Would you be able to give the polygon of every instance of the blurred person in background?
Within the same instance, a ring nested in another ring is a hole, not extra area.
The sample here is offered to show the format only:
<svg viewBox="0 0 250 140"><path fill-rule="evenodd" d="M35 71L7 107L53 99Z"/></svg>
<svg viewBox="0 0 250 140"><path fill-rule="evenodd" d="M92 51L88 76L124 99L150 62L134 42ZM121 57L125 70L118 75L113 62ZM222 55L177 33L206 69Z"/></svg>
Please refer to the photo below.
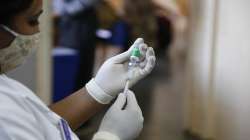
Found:
<svg viewBox="0 0 250 140"><path fill-rule="evenodd" d="M124 5L123 3L124 11L124 17L127 22L130 26L131 30L130 32L131 40L139 36L145 39L149 45L149 46L153 46L151 47L156 48L157 36L157 31L158 29L157 24L156 17L153 10L154 10L152 4L152 0L136 0L138 1L130 0L124 0Z"/></svg>
<svg viewBox="0 0 250 140"><path fill-rule="evenodd" d="M146 121L150 119L149 117L150 115L152 104L152 98L155 86L156 80L162 79L166 79L168 75L169 68L167 59L163 59L167 56L165 52L169 50L169 47L173 39L173 34L172 25L169 19L157 13L158 8L155 4L153 0L123 0L122 4L120 4L120 8L117 8L117 11L121 11L119 12L122 13L122 17L126 22L129 26L129 42L135 38L139 36L144 38L151 47L155 48L156 52L156 56L158 57L158 62L155 71L153 72L153 76L146 79L141 83L134 87L134 90L138 93L137 96L138 98L146 119ZM147 91L152 94L146 94L148 95L142 94ZM149 88L143 88L147 86Z"/></svg>
<svg viewBox="0 0 250 140"><path fill-rule="evenodd" d="M11 140L17 139L20 140L78 140L78 137L71 131L76 129L87 120L112 101L124 88L127 78L130 78L130 87L132 86L151 72L155 63L155 57L153 48L147 46L142 39L138 39L131 47L128 51L108 59L102 66L95 77L79 90L68 97L48 107L30 90L22 84L6 76L5 74L15 69L24 63L27 58L36 48L40 39L39 34L39 18L43 11L42 6L42 0L1 0L0 3L0 89L0 139ZM143 118L142 113L138 105L134 94L130 91L126 94L120 94L114 103L110 108L105 115L98 131L93 138L95 140L131 140L136 138L142 129L143 125ZM127 67L128 62L132 51L134 47L138 47L142 54L144 61L140 63L141 67L135 68L133 77L129 77Z"/></svg>
<svg viewBox="0 0 250 140"><path fill-rule="evenodd" d="M129 32L129 41L136 39L139 36L146 39L147 43L154 48L159 48L163 47L168 46L171 44L173 36L173 29L172 24L166 15L164 15L158 11L162 11L167 12L161 7L159 7L159 4L163 4L157 1L153 0L139 0L135 1L131 0L106 0L106 1L114 10L117 14L121 20L129 26L127 31ZM161 21L164 20L166 21Z"/></svg>
<svg viewBox="0 0 250 140"><path fill-rule="evenodd" d="M169 48L167 52L165 52L170 59L171 69L171 74L172 74L178 71L183 70L183 66L185 61L185 56L187 49L187 34L188 20L187 22L188 14L188 10L187 6L188 0L181 0L173 1L175 0L170 0L167 2L164 0L153 0L153 2L156 8L156 13L162 17L168 20L171 27L172 33L172 40L169 44Z"/></svg>
<svg viewBox="0 0 250 140"><path fill-rule="evenodd" d="M95 54L96 38L95 34L97 27L97 19L96 15L95 6L99 0L53 0L54 17L59 18L58 25L58 46L64 47L68 47L74 49L76 49L79 53L79 67L76 78L76 90L83 86L91 79L93 72Z"/></svg>
<svg viewBox="0 0 250 140"><path fill-rule="evenodd" d="M162 21L168 21L170 31L172 32L171 35L171 40L168 44L168 46L166 50L162 50L162 53L166 55L168 64L167 67L168 83L172 84L171 85L171 91L169 92L173 92L181 101L184 97L184 93L187 91L186 86L187 88L186 77L187 73L186 72L187 57L186 56L189 42L188 41L188 0L153 0L153 1L155 8L156 14L160 16L160 17L165 20ZM161 60L157 62L161 64ZM167 83L164 85L168 85Z"/></svg>
<svg viewBox="0 0 250 140"><path fill-rule="evenodd" d="M99 3L96 9L97 9L98 21L99 24L97 32L97 38L99 39L97 49L97 53L96 58L97 56L96 64L96 68L94 69L97 69L104 60L124 51L127 47L128 46L129 34L129 29L128 25L124 20L122 17L121 9L117 9L121 7L120 5L122 4L122 0L107 0Z"/></svg>

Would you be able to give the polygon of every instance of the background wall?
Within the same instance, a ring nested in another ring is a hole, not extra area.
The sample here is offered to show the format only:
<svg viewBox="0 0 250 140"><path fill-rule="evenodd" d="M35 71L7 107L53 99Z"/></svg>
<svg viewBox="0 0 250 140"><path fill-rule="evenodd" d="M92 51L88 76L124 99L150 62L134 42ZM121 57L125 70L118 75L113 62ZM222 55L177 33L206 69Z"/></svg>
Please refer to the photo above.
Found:
<svg viewBox="0 0 250 140"><path fill-rule="evenodd" d="M200 8L192 8L192 32L189 56L189 62L188 87L189 103L187 127L195 133L205 138L215 138L219 140L248 140L250 136L249 132L250 128L249 116L250 116L250 61L250 41L249 37L250 29L250 8L249 10L250 1L246 0L216 0L206 0L199 4L200 6L194 5L199 3L198 0L193 0L192 6L196 6Z"/></svg>
<svg viewBox="0 0 250 140"><path fill-rule="evenodd" d="M250 0L220 0L219 4L219 8L218 15L220 17L218 21L218 37L216 45L216 59L215 84L214 94L216 95L217 117L217 123L216 128L218 129L217 133L218 139L237 140L250 140L250 123L249 119L250 115L250 49L250 41L249 37L250 31L250 8L249 10Z"/></svg>
<svg viewBox="0 0 250 140"><path fill-rule="evenodd" d="M52 62L51 51L53 42L52 31L52 7L51 0L43 0L44 7L43 5L44 11L43 15L41 18L41 25L42 37L41 46L38 51L36 67L37 67L36 75L37 79L36 81L37 83L37 87L36 92L37 94L45 103L50 104L52 99Z"/></svg>
<svg viewBox="0 0 250 140"><path fill-rule="evenodd" d="M36 74L36 63L37 59L36 58L36 54L32 54L23 65L12 71L8 73L8 76L13 78L18 81L19 81L30 88L32 91L36 91L36 83L37 85L36 79L37 81Z"/></svg>
<svg viewBox="0 0 250 140"><path fill-rule="evenodd" d="M209 112L209 102L208 98L210 98L211 88L212 71L213 51L214 29L214 18L215 4L214 0L208 0L204 1L196 0L191 0L191 10L190 14L191 18L190 29L191 36L190 41L188 64L188 80L187 78L188 91L187 95L188 103L186 107L189 112L187 116L186 127L190 129L193 133L200 134L205 137L209 137L212 135L209 129L208 123L210 119Z"/></svg>

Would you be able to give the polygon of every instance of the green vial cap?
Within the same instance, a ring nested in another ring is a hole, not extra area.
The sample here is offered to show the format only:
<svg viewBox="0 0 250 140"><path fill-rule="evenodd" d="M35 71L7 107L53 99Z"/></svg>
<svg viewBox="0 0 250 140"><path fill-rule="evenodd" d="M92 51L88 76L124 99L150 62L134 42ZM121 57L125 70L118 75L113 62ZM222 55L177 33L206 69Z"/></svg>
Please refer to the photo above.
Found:
<svg viewBox="0 0 250 140"><path fill-rule="evenodd" d="M130 56L140 57L141 53L140 55L140 51L136 46L132 51L132 55Z"/></svg>

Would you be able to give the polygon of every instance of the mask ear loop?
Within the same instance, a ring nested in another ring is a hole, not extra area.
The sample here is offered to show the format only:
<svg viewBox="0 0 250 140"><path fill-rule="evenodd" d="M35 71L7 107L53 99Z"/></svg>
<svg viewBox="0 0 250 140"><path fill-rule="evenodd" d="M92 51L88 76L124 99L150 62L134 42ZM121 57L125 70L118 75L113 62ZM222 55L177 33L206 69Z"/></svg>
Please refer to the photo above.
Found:
<svg viewBox="0 0 250 140"><path fill-rule="evenodd" d="M19 34L12 30L8 27L4 25L1 25L4 29L12 34L13 34L16 38Z"/></svg>

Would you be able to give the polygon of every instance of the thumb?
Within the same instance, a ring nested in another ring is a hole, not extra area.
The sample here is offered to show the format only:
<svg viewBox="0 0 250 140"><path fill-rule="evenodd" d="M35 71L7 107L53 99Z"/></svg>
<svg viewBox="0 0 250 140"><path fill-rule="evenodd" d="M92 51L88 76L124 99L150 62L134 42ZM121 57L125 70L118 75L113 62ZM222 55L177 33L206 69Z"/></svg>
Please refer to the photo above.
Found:
<svg viewBox="0 0 250 140"><path fill-rule="evenodd" d="M121 94L123 93L119 94L118 98L116 100L112 106L112 108L121 109L123 108L126 103L126 98L125 94Z"/></svg>
<svg viewBox="0 0 250 140"><path fill-rule="evenodd" d="M144 76L150 73L153 69L154 68L156 59L155 54L153 48L150 47L147 51L146 56L146 64L144 68L142 69L140 69L140 73L143 77Z"/></svg>
<svg viewBox="0 0 250 140"><path fill-rule="evenodd" d="M129 49L128 51L127 49L127 51L116 56L111 59L116 63L122 63L129 60L131 54L133 49L135 46L139 46L139 45L144 43L144 40L142 38L138 38L134 43Z"/></svg>
<svg viewBox="0 0 250 140"><path fill-rule="evenodd" d="M135 110L140 114L141 120L143 120L143 116L142 111L138 104L135 94L131 91L129 91L127 95L127 105L126 109L129 110Z"/></svg>
<svg viewBox="0 0 250 140"><path fill-rule="evenodd" d="M135 109L138 105L138 103L134 93L132 91L128 91L127 96L127 109Z"/></svg>

